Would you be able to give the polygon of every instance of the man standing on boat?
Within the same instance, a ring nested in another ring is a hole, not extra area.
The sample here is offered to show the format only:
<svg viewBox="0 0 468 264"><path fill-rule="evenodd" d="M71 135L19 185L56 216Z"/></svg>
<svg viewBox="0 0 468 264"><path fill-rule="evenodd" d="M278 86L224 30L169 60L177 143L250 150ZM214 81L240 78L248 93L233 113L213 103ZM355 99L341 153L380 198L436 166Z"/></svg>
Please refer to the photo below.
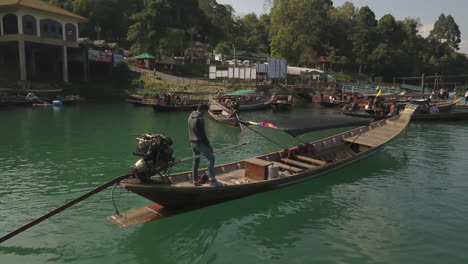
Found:
<svg viewBox="0 0 468 264"><path fill-rule="evenodd" d="M189 138L191 142L193 157L197 156L201 154L207 158L209 162L208 172L212 186L221 186L222 184L218 182L215 177L215 172L214 168L215 158L213 154L213 150L210 144L206 135L203 114L208 111L208 104L199 104L196 111L192 112L188 119ZM192 174L193 182L195 186L199 186L203 185L198 182L198 171L200 160L200 158L194 158L192 168Z"/></svg>

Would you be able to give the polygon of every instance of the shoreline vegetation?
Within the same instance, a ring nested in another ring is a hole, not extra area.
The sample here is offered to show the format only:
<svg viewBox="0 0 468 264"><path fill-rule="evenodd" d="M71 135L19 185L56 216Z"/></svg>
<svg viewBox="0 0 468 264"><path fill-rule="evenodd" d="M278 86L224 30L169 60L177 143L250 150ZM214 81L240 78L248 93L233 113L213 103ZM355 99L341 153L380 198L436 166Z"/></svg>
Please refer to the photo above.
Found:
<svg viewBox="0 0 468 264"><path fill-rule="evenodd" d="M368 6L357 7L349 1L337 7L331 0L271 0L269 12L261 15L251 13L239 16L230 5L219 3L215 0L188 0L184 1L168 0L47 0L52 4L88 18L89 21L80 25L80 36L117 43L119 47L129 49L134 55L146 52L153 54L159 59L167 57L182 58L189 63L173 74L180 76L205 78L208 70L207 59L212 62L215 53L225 60L238 59L242 51L285 59L291 66L319 68L333 74L337 79L345 82L392 83L400 77L431 75L456 75L468 73L468 57L458 52L461 40L459 27L451 15L441 14L434 23L434 28L426 38L421 35L421 22L416 18L395 19L390 13L378 18ZM122 100L125 96L125 90L146 89L175 89L189 91L213 90L230 91L253 88L255 84L222 84L215 86L148 82L126 66L116 68L113 73L93 78L86 83L65 84L57 82L49 83L51 87L64 87L67 93L77 93L89 100L107 101ZM227 67L219 63L218 67ZM96 27L101 29L98 34Z"/></svg>
<svg viewBox="0 0 468 264"><path fill-rule="evenodd" d="M420 33L421 23L418 18L406 18L398 21L390 13L378 18L368 6L357 7L349 1L338 7L330 0L272 0L267 2L271 7L269 12L259 16L253 13L238 16L230 5L219 4L216 0L187 0L182 2L174 0L59 0L48 0L53 4L88 18L89 22L82 24L80 30L80 35L92 39L97 39L96 25L101 26L100 37L109 42L117 42L119 46L130 49L133 54L148 52L159 58L168 56L190 57L192 61L201 61L214 53L227 57L235 57L236 50L262 53L274 57L287 59L289 65L308 67L315 67L322 57L327 59L329 70L350 73L362 73L373 79L378 77L389 83L397 76L420 76L424 73L428 75L460 74L468 72L468 57L458 52L461 39L461 34L455 19L449 14L441 14L434 23L434 28L426 38ZM195 43L201 43L200 47L195 48Z"/></svg>

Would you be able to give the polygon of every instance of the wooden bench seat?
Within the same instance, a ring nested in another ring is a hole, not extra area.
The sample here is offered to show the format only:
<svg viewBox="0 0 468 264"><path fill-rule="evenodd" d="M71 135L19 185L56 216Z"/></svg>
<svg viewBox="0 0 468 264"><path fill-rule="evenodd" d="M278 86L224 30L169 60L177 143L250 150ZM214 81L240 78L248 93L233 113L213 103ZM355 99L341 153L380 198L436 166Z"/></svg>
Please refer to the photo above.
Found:
<svg viewBox="0 0 468 264"><path fill-rule="evenodd" d="M304 169L299 168L285 164L278 162L272 161L274 162L270 162L272 163L280 168L291 171L297 173L304 171Z"/></svg>
<svg viewBox="0 0 468 264"><path fill-rule="evenodd" d="M318 166L316 166L301 162L290 159L282 158L284 159L281 159L282 162L293 165L300 167L306 168L309 169L314 169Z"/></svg>
<svg viewBox="0 0 468 264"><path fill-rule="evenodd" d="M299 159L299 160L311 163L316 164L321 166L326 165L327 162L325 161L312 158L304 156L298 155L296 155L295 158Z"/></svg>

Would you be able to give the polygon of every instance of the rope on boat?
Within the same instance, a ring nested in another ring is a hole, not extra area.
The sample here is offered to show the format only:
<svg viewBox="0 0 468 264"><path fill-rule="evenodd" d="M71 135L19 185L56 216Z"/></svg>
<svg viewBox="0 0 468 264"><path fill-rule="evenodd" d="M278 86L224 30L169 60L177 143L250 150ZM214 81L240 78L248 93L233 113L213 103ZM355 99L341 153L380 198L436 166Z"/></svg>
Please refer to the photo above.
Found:
<svg viewBox="0 0 468 264"><path fill-rule="evenodd" d="M366 132L361 132L352 142L348 144L344 150L340 153L340 156L346 152L359 137L365 133Z"/></svg>
<svg viewBox="0 0 468 264"><path fill-rule="evenodd" d="M120 184L116 183L113 187L111 191L111 195L112 203L114 207L115 211L115 214L120 215L120 213L117 207L117 205L114 199L114 191L116 187L117 186ZM119 196L118 198L120 199L121 192L120 194L119 192Z"/></svg>
<svg viewBox="0 0 468 264"><path fill-rule="evenodd" d="M244 126L258 134L264 138L271 142L277 146L283 149L288 149L288 147L285 147L276 142L269 138L257 131L253 129L248 126Z"/></svg>

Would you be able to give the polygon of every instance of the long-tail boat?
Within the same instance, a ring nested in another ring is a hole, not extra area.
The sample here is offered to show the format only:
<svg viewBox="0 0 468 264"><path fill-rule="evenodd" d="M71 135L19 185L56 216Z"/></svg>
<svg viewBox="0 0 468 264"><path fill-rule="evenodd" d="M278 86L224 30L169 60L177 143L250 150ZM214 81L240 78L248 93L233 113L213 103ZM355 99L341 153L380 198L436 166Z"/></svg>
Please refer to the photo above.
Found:
<svg viewBox="0 0 468 264"><path fill-rule="evenodd" d="M126 100L126 102L132 103L134 105L141 106L142 104L143 95L141 95L134 93L130 92L127 90L125 90L125 93L127 96L125 100Z"/></svg>
<svg viewBox="0 0 468 264"><path fill-rule="evenodd" d="M327 108L334 108L343 106L346 102L345 102L341 100L333 100L329 101L324 101L320 102L320 105Z"/></svg>
<svg viewBox="0 0 468 264"><path fill-rule="evenodd" d="M143 182L141 178L133 177L121 181L119 185L128 190L157 203L151 210L163 211L168 212L182 210L186 208L200 207L235 199L254 194L294 184L321 176L370 156L404 132L410 121L412 115L417 106L408 105L401 114L387 119L372 123L368 120L343 116L331 117L318 117L295 120L285 120L269 122L262 122L240 121L244 125L258 125L281 130L295 137L313 131L340 127L359 126L355 129L316 141L268 154L220 165L215 167L217 181L224 185L214 186L207 184L200 187L192 184L192 171L151 177ZM208 169L200 169L199 175L205 173ZM135 164L143 165L142 161Z"/></svg>
<svg viewBox="0 0 468 264"><path fill-rule="evenodd" d="M211 100L209 104L209 108L208 112L211 117L215 120L226 124L230 126L237 127L239 127L239 122L237 121L238 117L238 114L236 114L234 109L225 107L225 106L213 100Z"/></svg>
<svg viewBox="0 0 468 264"><path fill-rule="evenodd" d="M258 93L254 90L240 90L238 91L220 95L218 100L222 101L227 99L232 100L238 103L240 111L259 110L269 108L270 104L266 97L262 93Z"/></svg>
<svg viewBox="0 0 468 264"><path fill-rule="evenodd" d="M206 92L172 92L168 92L159 99L155 101L153 105L153 110L162 112L167 111L185 111L196 110L198 105L201 103L208 103L207 97L214 93Z"/></svg>
<svg viewBox="0 0 468 264"><path fill-rule="evenodd" d="M419 107L413 112L412 120L465 120L468 113L458 112L452 111L454 106L462 99L458 98L453 101L447 102L441 102L433 104L432 106L435 106L438 112L431 112L428 105L424 110L423 106L429 104L425 101L418 102ZM343 110L344 114L351 117L367 118L371 118L375 120L380 120L388 118L387 113L383 112L379 113L375 113L374 111L368 109L364 111L359 110L355 111L351 111L347 108Z"/></svg>
<svg viewBox="0 0 468 264"><path fill-rule="evenodd" d="M463 120L468 120L468 112L466 111L461 112L455 111L450 112L427 113L416 114L416 113L412 115L412 120L418 121L421 120L442 121ZM389 118L388 116L384 115L369 114L360 112L342 112L347 116L363 118L371 118L375 120L381 120Z"/></svg>
<svg viewBox="0 0 468 264"><path fill-rule="evenodd" d="M292 107L293 103L293 99L292 95L288 95L283 94L279 95L275 95L274 98L275 99L270 99L270 104L274 112L275 111L290 111Z"/></svg>

